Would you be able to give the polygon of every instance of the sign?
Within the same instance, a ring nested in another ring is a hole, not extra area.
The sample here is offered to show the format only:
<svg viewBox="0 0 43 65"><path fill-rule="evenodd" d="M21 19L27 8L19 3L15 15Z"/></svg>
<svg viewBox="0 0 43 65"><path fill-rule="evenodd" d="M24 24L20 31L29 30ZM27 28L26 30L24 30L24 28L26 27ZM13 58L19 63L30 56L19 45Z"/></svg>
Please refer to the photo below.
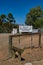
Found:
<svg viewBox="0 0 43 65"><path fill-rule="evenodd" d="M16 34L17 33L17 29L14 29L13 27L12 34Z"/></svg>
<svg viewBox="0 0 43 65"><path fill-rule="evenodd" d="M32 32L32 26L19 26L19 30L20 34L22 32Z"/></svg>

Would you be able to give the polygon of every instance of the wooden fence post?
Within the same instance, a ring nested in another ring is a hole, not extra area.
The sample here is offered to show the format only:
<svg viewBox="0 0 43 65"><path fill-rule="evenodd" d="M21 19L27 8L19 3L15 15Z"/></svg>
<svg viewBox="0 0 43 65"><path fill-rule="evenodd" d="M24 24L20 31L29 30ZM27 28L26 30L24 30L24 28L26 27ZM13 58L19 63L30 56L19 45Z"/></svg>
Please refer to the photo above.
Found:
<svg viewBox="0 0 43 65"><path fill-rule="evenodd" d="M31 34L31 48L33 48L32 36L32 31Z"/></svg>
<svg viewBox="0 0 43 65"><path fill-rule="evenodd" d="M39 46L41 49L41 32L39 27Z"/></svg>
<svg viewBox="0 0 43 65"><path fill-rule="evenodd" d="M9 56L12 57L12 38L13 37L9 36Z"/></svg>

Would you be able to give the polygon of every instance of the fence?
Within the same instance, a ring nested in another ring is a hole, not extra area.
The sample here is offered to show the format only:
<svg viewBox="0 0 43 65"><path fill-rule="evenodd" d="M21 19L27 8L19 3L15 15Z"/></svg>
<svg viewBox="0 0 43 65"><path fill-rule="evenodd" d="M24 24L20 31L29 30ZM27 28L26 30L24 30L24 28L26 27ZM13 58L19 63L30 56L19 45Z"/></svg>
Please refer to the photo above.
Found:
<svg viewBox="0 0 43 65"><path fill-rule="evenodd" d="M42 48L43 46L43 33L39 34L40 33L34 33L36 34L32 33L32 37L31 34L18 34L14 35L10 34L0 34L0 59L3 59L4 57L4 59L9 56L11 57L12 53L12 46L13 46L21 48L25 47L28 48L26 47L30 48L31 47L32 49L32 46L36 47L40 47L39 41L41 44ZM42 37L39 37L40 36ZM39 40L40 38L40 41ZM8 44L8 42L9 42L9 43ZM8 51L9 51L9 52L8 53ZM5 53L6 53L6 54L5 55ZM3 55L4 55L4 56L3 57Z"/></svg>
<svg viewBox="0 0 43 65"><path fill-rule="evenodd" d="M33 45L33 38L31 38L35 35L38 35L38 38L38 40L35 42L37 43L38 42L38 47L42 48L41 47L41 33L33 33L29 34L22 34L10 35L9 38L9 53L11 58L12 54L12 47L13 43L12 45L13 39L14 38L18 37L19 39L18 38L19 43L18 41L19 45L18 46L21 48L20 44L22 44L21 42L23 41L20 40L23 40L24 42L24 38L25 38L25 42L26 41L28 36L30 36L30 42L31 40L30 45L30 47L27 47L30 48L31 46L31 48L35 47ZM27 42L28 43L29 43L29 38ZM14 47L16 43L15 41L14 45ZM23 43L24 45L26 45L24 43L26 43L26 42ZM23 39L21 38L22 36L23 38ZM17 45L15 46L17 47ZM36 38L34 39L37 39ZM27 46L28 46L28 45L27 44Z"/></svg>

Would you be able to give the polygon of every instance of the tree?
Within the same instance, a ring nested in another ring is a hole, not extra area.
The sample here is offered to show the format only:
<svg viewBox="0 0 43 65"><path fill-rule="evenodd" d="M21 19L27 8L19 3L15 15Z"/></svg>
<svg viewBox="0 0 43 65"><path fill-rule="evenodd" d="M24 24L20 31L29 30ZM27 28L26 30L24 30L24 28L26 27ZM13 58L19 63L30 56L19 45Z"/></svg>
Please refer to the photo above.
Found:
<svg viewBox="0 0 43 65"><path fill-rule="evenodd" d="M27 14L25 24L28 25L33 25L34 29L35 28L41 27L42 23L43 23L41 19L43 18L43 12L40 6L38 6L36 7L31 9L29 13ZM40 25L40 23L41 23L41 24Z"/></svg>
<svg viewBox="0 0 43 65"><path fill-rule="evenodd" d="M6 22L6 15L4 14L3 13L0 17L0 19L2 22Z"/></svg>
<svg viewBox="0 0 43 65"><path fill-rule="evenodd" d="M34 24L34 27L37 28L41 28L43 25L43 19L41 18L42 19L37 19Z"/></svg>
<svg viewBox="0 0 43 65"><path fill-rule="evenodd" d="M13 30L11 29L16 27L18 26L14 23L16 22L15 19L11 13L9 13L7 17L5 14L1 14L0 17L0 33L4 33L4 32L8 33L9 31L9 33Z"/></svg>
<svg viewBox="0 0 43 65"><path fill-rule="evenodd" d="M16 22L14 17L13 17L12 13L9 13L7 19L11 24L12 22L15 23Z"/></svg>

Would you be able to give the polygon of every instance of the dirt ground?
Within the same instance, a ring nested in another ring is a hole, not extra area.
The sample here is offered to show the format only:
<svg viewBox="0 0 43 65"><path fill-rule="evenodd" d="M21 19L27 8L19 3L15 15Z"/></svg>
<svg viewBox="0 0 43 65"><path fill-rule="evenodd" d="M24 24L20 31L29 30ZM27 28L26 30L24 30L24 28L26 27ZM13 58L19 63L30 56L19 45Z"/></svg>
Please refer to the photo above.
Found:
<svg viewBox="0 0 43 65"><path fill-rule="evenodd" d="M42 46L42 48L39 48L39 45L38 44L39 44L39 35L38 34L32 36L32 41L31 41L31 35L23 36L20 37L20 44L18 40L19 40L19 37L14 37L13 40L12 40L13 42L12 42L12 46L15 46L20 48L24 48L24 47L28 49L25 49L24 52L22 53L21 57L23 57L25 59L25 61L21 61L20 63L18 58L14 58L14 56L12 56L12 58L9 58L10 55L9 55L9 36L10 34L0 34L0 65L25 65L25 63L30 62L34 65L43 65L43 34L41 35L41 46ZM29 47L31 47L31 44L32 44L32 46L34 46L35 48L29 48ZM28 48L27 47L28 47ZM37 47L37 48L36 48ZM9 58L9 59L8 58Z"/></svg>

